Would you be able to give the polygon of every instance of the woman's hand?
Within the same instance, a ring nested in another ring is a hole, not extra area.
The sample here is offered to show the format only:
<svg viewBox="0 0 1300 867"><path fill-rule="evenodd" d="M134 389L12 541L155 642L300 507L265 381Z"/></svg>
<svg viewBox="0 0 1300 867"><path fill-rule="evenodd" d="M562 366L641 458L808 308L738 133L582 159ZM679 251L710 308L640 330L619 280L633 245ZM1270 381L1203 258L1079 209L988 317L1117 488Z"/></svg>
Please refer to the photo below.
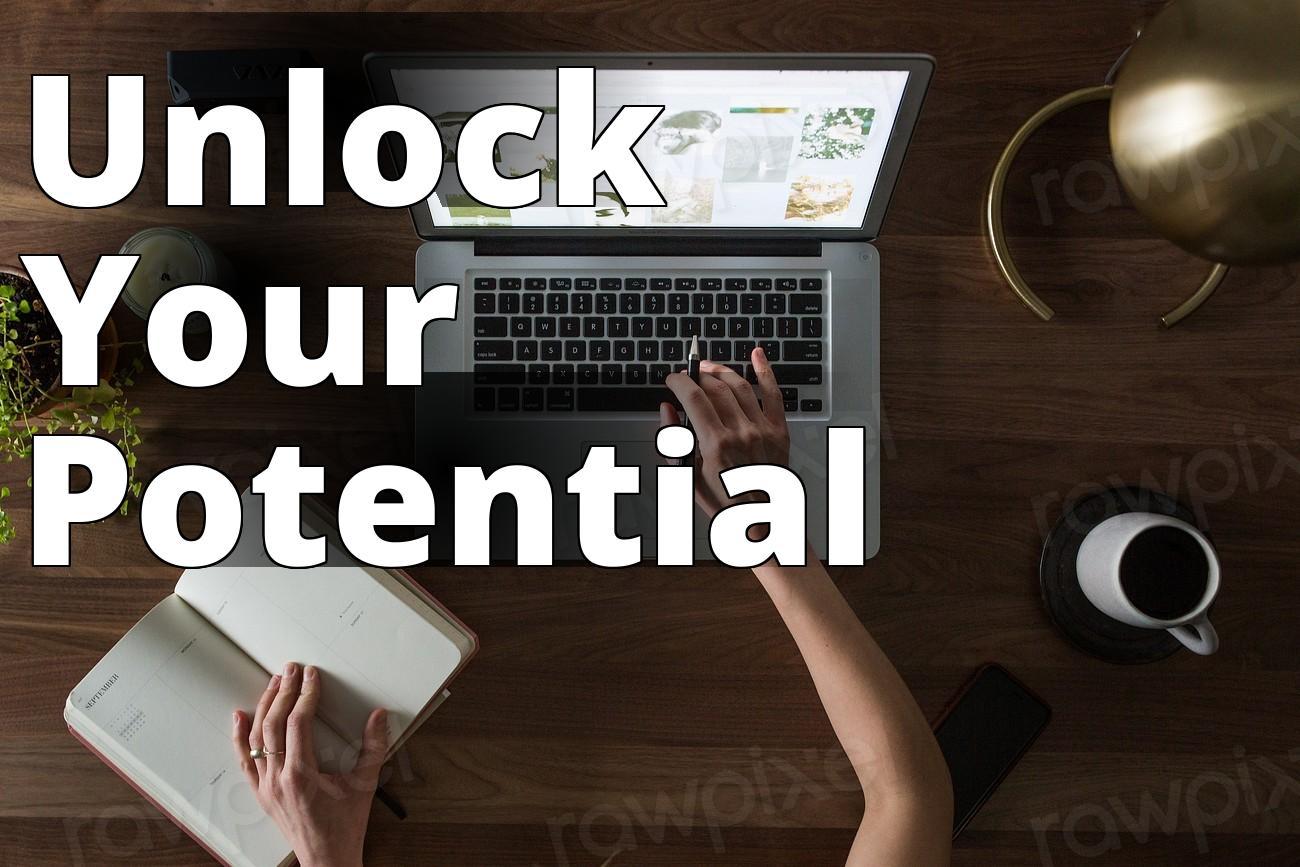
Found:
<svg viewBox="0 0 1300 867"><path fill-rule="evenodd" d="M696 460L699 473L696 485L696 502L710 519L732 502L718 476L724 470L749 464L787 465L789 453L789 436L781 393L770 363L761 348L756 348L750 356L758 382L754 387L728 366L707 361L701 361L699 384L683 373L673 373L665 382L685 409L697 439ZM660 421L663 426L682 424L678 412L670 403L660 405Z"/></svg>
<svg viewBox="0 0 1300 867"><path fill-rule="evenodd" d="M330 774L319 771L313 740L313 725L321 693L321 677L316 667L287 663L282 675L273 676L251 719L242 711L234 711L233 740L242 770L256 794L258 802L290 841L302 867L360 867L370 809L387 749L387 713L382 709L374 710L366 724L361 751L353 769L345 774ZM264 749L268 756L254 760L249 750Z"/></svg>

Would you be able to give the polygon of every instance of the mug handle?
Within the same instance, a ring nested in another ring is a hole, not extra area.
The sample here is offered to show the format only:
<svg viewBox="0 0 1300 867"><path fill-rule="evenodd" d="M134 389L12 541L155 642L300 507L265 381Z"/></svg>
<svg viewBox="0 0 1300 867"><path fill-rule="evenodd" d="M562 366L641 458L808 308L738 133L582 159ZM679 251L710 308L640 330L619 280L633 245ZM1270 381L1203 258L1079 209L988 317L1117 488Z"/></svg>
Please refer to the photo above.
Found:
<svg viewBox="0 0 1300 867"><path fill-rule="evenodd" d="M1203 615L1190 623L1170 628L1167 631L1187 648L1198 655L1211 655L1219 649L1219 640L1216 630L1209 621L1207 616Z"/></svg>

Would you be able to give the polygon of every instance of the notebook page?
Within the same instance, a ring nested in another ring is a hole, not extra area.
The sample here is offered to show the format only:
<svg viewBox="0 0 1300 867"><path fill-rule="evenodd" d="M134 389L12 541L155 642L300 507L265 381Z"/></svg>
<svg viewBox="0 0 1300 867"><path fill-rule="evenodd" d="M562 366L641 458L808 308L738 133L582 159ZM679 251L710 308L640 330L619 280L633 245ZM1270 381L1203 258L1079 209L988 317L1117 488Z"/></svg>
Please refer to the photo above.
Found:
<svg viewBox="0 0 1300 867"><path fill-rule="evenodd" d="M267 682L265 672L178 597L169 596L134 626L69 695L65 713L73 727L232 864L259 867L281 863L291 852L291 846L261 810L240 769L230 741L231 713L236 707L251 711ZM316 735L323 748L341 750L344 746L333 733L318 725Z"/></svg>
<svg viewBox="0 0 1300 867"><path fill-rule="evenodd" d="M228 566L186 571L177 586L177 594L264 668L277 671L289 660L320 667L324 685L319 715L339 732L359 735L372 708L385 706L389 711L390 743L399 739L458 668L467 651L430 621L430 607L378 571L356 566L327 566L298 570L266 565Z"/></svg>

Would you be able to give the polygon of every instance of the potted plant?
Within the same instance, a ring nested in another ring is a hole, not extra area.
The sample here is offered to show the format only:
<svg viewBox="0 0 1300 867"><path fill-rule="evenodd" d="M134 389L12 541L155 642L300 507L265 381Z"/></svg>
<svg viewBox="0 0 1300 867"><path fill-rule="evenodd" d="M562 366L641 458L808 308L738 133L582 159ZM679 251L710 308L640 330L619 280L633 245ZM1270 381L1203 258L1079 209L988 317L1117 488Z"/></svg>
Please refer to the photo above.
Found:
<svg viewBox="0 0 1300 867"><path fill-rule="evenodd" d="M64 430L80 434L97 433L113 441L124 454L128 470L128 495L121 504L120 513L127 513L130 499L140 496L141 484L136 478L136 447L142 442L135 422L140 410L129 403L125 390L134 384L134 377L144 366L139 355L118 371L119 342L115 325L110 317L100 335L99 382L95 387L64 388L60 383L60 333L27 274L22 269L0 265L0 332L4 333L0 353L0 451L6 463L31 457L34 436ZM14 540L16 533L3 502L11 495L8 487L0 486L0 545Z"/></svg>

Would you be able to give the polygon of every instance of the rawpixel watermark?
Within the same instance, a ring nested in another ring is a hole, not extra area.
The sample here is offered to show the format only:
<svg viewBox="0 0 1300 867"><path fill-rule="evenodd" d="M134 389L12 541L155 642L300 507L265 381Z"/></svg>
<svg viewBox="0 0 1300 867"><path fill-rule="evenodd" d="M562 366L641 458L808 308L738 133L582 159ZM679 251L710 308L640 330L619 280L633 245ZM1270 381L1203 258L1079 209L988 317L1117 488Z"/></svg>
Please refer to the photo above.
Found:
<svg viewBox="0 0 1300 867"><path fill-rule="evenodd" d="M1285 803L1300 809L1300 766L1300 748L1290 750L1285 759L1289 767L1263 755L1249 756L1241 744L1233 748L1234 765L1227 769L1206 771L1189 778L1174 778L1163 793L1144 788L1135 802L1116 795L1102 801L1080 803L1064 813L1057 811L1029 820L1043 866L1050 867L1055 863L1047 834L1058 831L1070 853L1081 858L1098 858L1131 845L1142 845L1189 830L1201 855L1210 853L1211 830L1245 814L1254 817L1277 815Z"/></svg>
<svg viewBox="0 0 1300 867"><path fill-rule="evenodd" d="M582 813L570 812L548 819L547 826L553 849L554 867L578 867L604 859L606 863L645 844L660 845L672 838L708 845L714 854L726 852L724 830L742 825L757 815L774 816L794 810L803 798L823 803L839 795L860 791L859 780L848 754L838 749L804 750L803 766L817 773L816 777L781 755L768 755L759 747L749 749L750 764L742 770L726 769L686 781L680 789L660 790L652 796L630 795L593 805ZM863 752L867 763L875 752ZM578 844L572 858L569 845Z"/></svg>

